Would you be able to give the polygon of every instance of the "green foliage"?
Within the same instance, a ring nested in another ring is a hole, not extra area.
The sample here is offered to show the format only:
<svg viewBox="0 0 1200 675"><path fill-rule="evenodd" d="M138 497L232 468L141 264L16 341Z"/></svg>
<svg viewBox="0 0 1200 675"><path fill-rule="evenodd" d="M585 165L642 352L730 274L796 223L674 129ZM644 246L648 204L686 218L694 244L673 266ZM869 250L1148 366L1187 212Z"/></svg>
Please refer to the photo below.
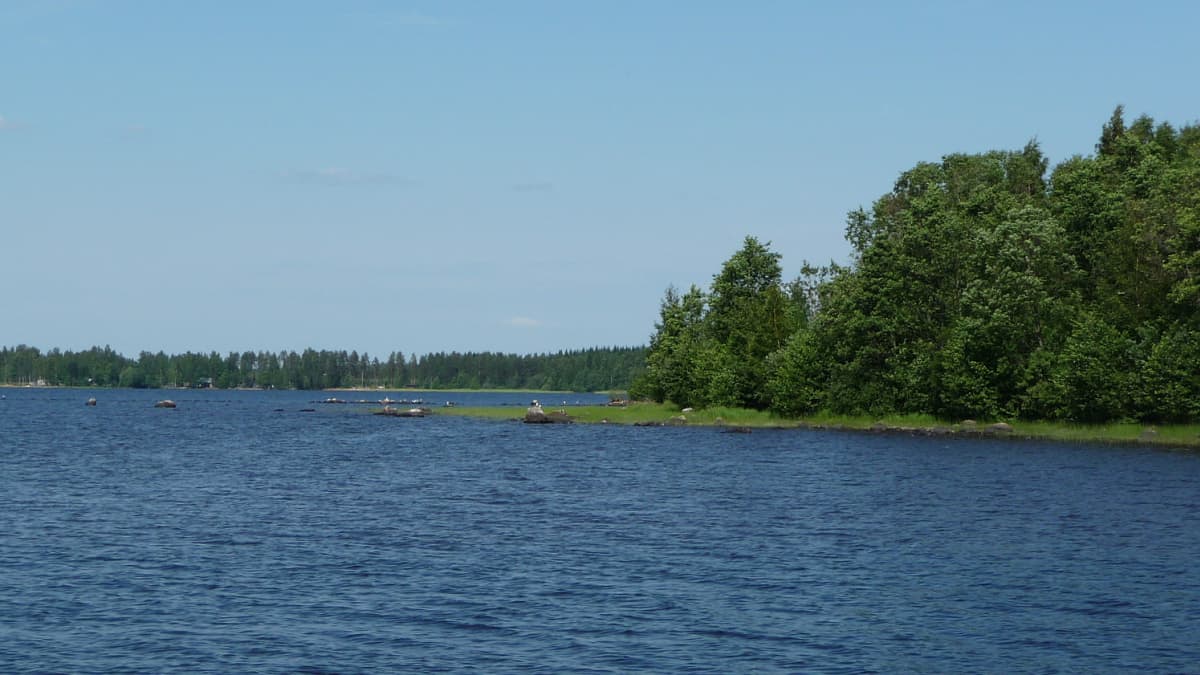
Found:
<svg viewBox="0 0 1200 675"><path fill-rule="evenodd" d="M770 319L766 305L768 296L779 293L781 278L780 255L771 251L756 239L748 236L744 241L743 247L724 263L721 271L714 277L710 295L710 314L706 317L712 334L719 342L726 343L734 341L747 342L752 338L751 327L746 325L753 319L761 317L747 315L753 312Z"/></svg>
<svg viewBox="0 0 1200 675"><path fill-rule="evenodd" d="M890 192L847 215L846 236L854 251L852 268L805 268L805 276L788 285L779 284L779 256L750 237L714 278L708 311L697 320L684 359L658 360L672 386L669 400L703 403L729 402L795 416L824 410L839 415L932 414L942 418L1035 418L1093 422L1134 418L1153 421L1190 421L1200 418L1200 201L1200 127L1176 128L1143 115L1128 124L1119 105L1102 129L1095 156L1072 158L1052 169L1034 140L1020 150L947 155L938 162L921 162L899 176Z"/></svg>
<svg viewBox="0 0 1200 675"><path fill-rule="evenodd" d="M771 409L782 415L796 417L812 413L820 409L824 403L826 367L813 333L807 330L800 330L791 337L784 348L772 354L768 361L769 374L766 385Z"/></svg>
<svg viewBox="0 0 1200 675"><path fill-rule="evenodd" d="M940 386L933 412L948 417L1009 417L1025 413L1023 388L1039 378L1041 363L1037 355L1060 348L1072 316L1079 306L1078 294L1073 290L1078 274L1073 260L1064 250L1066 236L1046 211L1030 205L1012 211L992 229L976 230L971 247L976 262L963 291L958 318L952 323L940 357Z"/></svg>
<svg viewBox="0 0 1200 675"><path fill-rule="evenodd" d="M701 376L707 386L706 405L731 405L763 409L769 402L760 385L766 378L766 360L771 353L782 347L795 327L789 324L789 301L781 279L780 256L753 237L746 237L742 248L727 261L713 280L710 297L710 311L704 320L711 342L703 352L714 360L710 371Z"/></svg>
<svg viewBox="0 0 1200 675"><path fill-rule="evenodd" d="M136 366L131 365L123 368L120 374L118 384L119 386L129 388L146 388L146 379L144 373Z"/></svg>
<svg viewBox="0 0 1200 675"><path fill-rule="evenodd" d="M0 348L0 382L12 384L37 384L69 386L264 388L312 389L347 387L491 388L602 391L625 390L644 368L645 348L603 348L530 355L487 353L440 353L406 359L396 351L384 362L356 352L305 350L301 352L231 352L223 357L217 352L173 354L142 352L136 362L105 347L76 353L56 350L43 354L37 349L22 345L15 348Z"/></svg>
<svg viewBox="0 0 1200 675"><path fill-rule="evenodd" d="M704 388L700 382L697 367L700 362L704 337L702 323L707 299L699 288L693 286L682 296L672 287L668 287L660 309L660 320L656 325L657 332L652 336L646 359L646 371L633 390L637 396L657 401L672 401L684 406L692 405L701 396Z"/></svg>
<svg viewBox="0 0 1200 675"><path fill-rule="evenodd" d="M1143 367L1138 371L1137 402L1141 418L1153 421L1178 422L1200 419L1200 332L1175 323L1153 345Z"/></svg>
<svg viewBox="0 0 1200 675"><path fill-rule="evenodd" d="M968 340L960 334L967 324L958 322L964 312L988 314L986 321L974 316L970 326L983 327L993 322L987 305L1004 299L1002 295L989 298L976 281L986 279L986 269L1016 263L1025 241L1006 232L1005 218L1017 218L1006 230L1017 229L1038 217L1021 209L1037 209L1044 201L1041 174L1046 164L1032 142L1022 152L947 156L941 164L922 163L901 175L892 192L878 199L869 216L860 210L849 215L847 236L857 247L856 267L833 281L816 325L817 339L831 358L829 406L837 412L942 412L963 407L961 397L948 406L940 400L939 373L951 373L958 389L982 378L989 382L999 377L977 366L996 348L986 340ZM980 393L981 402L995 400L997 395ZM983 306L964 309L964 302L974 302Z"/></svg>
<svg viewBox="0 0 1200 675"><path fill-rule="evenodd" d="M670 401L682 406L737 406L764 409L770 404L769 395L762 385L767 378L768 360L808 318L808 300L802 285L794 284L785 288L781 281L780 256L752 237L746 237L742 248L731 257L714 278L709 294L694 286L682 296L672 287L666 290L655 334L651 337L645 377L633 388L635 392L656 401Z"/></svg>
<svg viewBox="0 0 1200 675"><path fill-rule="evenodd" d="M1129 411L1133 342L1095 313L1087 313L1077 321L1058 359L1052 377L1055 389L1059 397L1058 406L1063 418L1074 422L1093 423L1123 419Z"/></svg>

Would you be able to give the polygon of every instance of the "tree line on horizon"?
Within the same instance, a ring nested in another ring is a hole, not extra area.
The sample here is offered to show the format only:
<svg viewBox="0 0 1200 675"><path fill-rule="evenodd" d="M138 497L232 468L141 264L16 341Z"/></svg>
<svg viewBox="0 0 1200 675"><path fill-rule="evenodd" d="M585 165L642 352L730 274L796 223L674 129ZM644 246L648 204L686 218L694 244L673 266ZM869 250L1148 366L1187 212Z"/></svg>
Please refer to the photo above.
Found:
<svg viewBox="0 0 1200 675"><path fill-rule="evenodd" d="M399 389L409 387L432 389L493 389L497 388L584 391L625 390L645 363L645 347L605 347L525 355L484 352L440 352L417 356L392 351L384 361L365 353L307 349L302 351L205 353L164 354L144 351L135 359L123 356L106 346L76 352L53 349L44 353L36 347L23 346L0 348L0 383L19 385L88 386L144 388L183 387L290 389L308 390L350 387Z"/></svg>
<svg viewBox="0 0 1200 675"><path fill-rule="evenodd" d="M847 216L846 237L853 249L850 265L805 266L799 279L784 284L778 254L751 236L723 266L708 290L668 288L649 348L646 371L637 379L630 394L687 406L745 406L791 416L826 411L841 414L921 413L945 419L1011 418L1098 422L1121 420L1187 422L1200 420L1200 126L1177 128L1142 115L1128 125L1119 105L1102 128L1094 155L1073 157L1052 168L1034 140L1020 150L945 155L940 162L922 162L901 174L890 192Z"/></svg>

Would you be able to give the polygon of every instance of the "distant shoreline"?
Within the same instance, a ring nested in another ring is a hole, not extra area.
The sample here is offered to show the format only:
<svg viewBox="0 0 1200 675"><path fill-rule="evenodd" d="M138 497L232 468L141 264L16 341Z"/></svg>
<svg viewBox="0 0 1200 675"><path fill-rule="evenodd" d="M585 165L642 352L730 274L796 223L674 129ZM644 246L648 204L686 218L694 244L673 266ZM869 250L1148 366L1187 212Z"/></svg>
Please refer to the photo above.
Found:
<svg viewBox="0 0 1200 675"><path fill-rule="evenodd" d="M166 386L162 387L145 387L141 388L113 386L83 386L65 385L0 383L1 389L65 389L85 391L141 390L150 391L303 391L322 392L369 392L392 393L410 392L431 393L441 392L450 393L471 393L478 392L501 393L536 393L577 394L584 393L602 395L624 394L618 391L580 392L569 390L541 389L479 388L456 388L438 389L403 387L395 388L361 387L350 387L311 389L282 389L255 387L235 387L231 388Z"/></svg>
<svg viewBox="0 0 1200 675"><path fill-rule="evenodd" d="M434 393L438 392L457 393L489 392L494 393L552 393L561 394L584 393L609 394L614 392L578 392L567 390L537 389L484 388L459 388L435 389L406 387L398 388L356 387L343 387L322 389L320 391L336 392L340 391L361 392L411 392Z"/></svg>
<svg viewBox="0 0 1200 675"><path fill-rule="evenodd" d="M667 404L631 403L622 406L589 405L564 405L572 421L584 424L614 424L634 426L683 426L722 428L732 431L762 429L806 429L953 439L997 439L1132 445L1146 447L1200 451L1200 425L1118 423L1094 425L1080 425L1057 422L1015 420L1007 423L991 421L949 423L926 416L899 415L869 416L846 416L824 415L793 419L779 417L763 411L729 408L683 410ZM616 392L579 392L524 389L441 389L407 388L396 389L348 388L312 390L244 388L224 389L166 387L147 391L256 391L373 392L381 394L416 393L457 393L568 394L587 393L612 395ZM452 406L438 409L438 414L508 421L521 420L512 406ZM135 388L86 386L32 385L3 383L0 389L66 389L84 392L130 390Z"/></svg>

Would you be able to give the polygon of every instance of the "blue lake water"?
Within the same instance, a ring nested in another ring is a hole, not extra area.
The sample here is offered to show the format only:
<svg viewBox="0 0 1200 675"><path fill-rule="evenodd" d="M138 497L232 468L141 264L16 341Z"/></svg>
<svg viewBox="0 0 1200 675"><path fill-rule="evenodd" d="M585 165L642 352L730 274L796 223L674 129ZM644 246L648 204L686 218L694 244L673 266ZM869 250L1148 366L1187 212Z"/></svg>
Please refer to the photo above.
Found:
<svg viewBox="0 0 1200 675"><path fill-rule="evenodd" d="M364 406L313 405L327 394L307 392L0 390L0 636L0 672L395 672L425 670L485 672L1200 672L1200 455L1142 448L886 436L793 430L730 434L713 429L521 424L434 416L418 419L371 417ZM464 404L526 404L526 394L438 394ZM603 397L547 395L543 403L590 402ZM179 402L175 411L150 407L166 396Z"/></svg>

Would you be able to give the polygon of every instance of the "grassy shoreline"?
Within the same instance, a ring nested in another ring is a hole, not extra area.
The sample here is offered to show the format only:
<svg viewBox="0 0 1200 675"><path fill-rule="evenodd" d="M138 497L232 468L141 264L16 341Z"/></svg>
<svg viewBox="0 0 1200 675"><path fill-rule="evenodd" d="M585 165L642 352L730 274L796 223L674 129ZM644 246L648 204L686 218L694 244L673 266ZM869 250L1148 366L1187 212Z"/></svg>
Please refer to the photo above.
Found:
<svg viewBox="0 0 1200 675"><path fill-rule="evenodd" d="M370 387L341 387L339 388L324 388L319 391L337 392L341 391L352 392L385 392L389 393L402 392L431 393L539 393L569 394L578 393L567 390L525 389L492 388L486 389L457 388L439 389L431 389L415 387L386 388Z"/></svg>
<svg viewBox="0 0 1200 675"><path fill-rule="evenodd" d="M578 392L566 390L527 389L477 389L463 388L435 389L404 387L385 388L373 387L349 387L310 389L269 389L261 387L231 387L227 388L170 386L138 388L104 385L69 385L47 384L0 383L0 388L21 389L68 389L101 391L112 390L180 390L203 391L299 391L322 392L363 392L398 393L406 392L425 393L488 393L573 394ZM624 392L602 392L593 393L604 394Z"/></svg>
<svg viewBox="0 0 1200 675"><path fill-rule="evenodd" d="M633 403L626 406L569 406L562 408L574 422L588 424L605 423L629 425L681 424L687 426L704 426L754 429L758 428L807 429L901 434L958 438L998 438L1137 445L1200 450L1200 425L1145 425L1134 423L1115 423L1095 425L1079 425L1044 421L1000 423L982 420L975 423L950 423L925 415L858 416L822 414L798 418L782 418L766 412L733 408L702 409L685 412L674 406L649 403ZM453 407L436 409L436 414L503 420L520 420L524 413L523 409L496 407ZM550 405L546 412L560 409Z"/></svg>
<svg viewBox="0 0 1200 675"><path fill-rule="evenodd" d="M682 424L686 426L749 428L811 429L970 438L983 437L1151 446L1166 448L1200 450L1200 424L1178 425L1147 425L1123 422L1092 425L1083 425L1043 421L1012 421L1011 430L997 431L989 428L996 422L981 420L975 425L947 422L928 415L891 415L883 416L818 414L801 418L783 418L766 412L734 408L714 408L683 412L677 407L665 404L632 403L626 406L568 406L563 408L574 422L634 425ZM456 406L435 408L435 414L518 421L524 415L524 408L512 406L477 407ZM0 383L0 388L73 389L93 391L112 389L107 387L78 387ZM480 391L476 390L438 390L420 389L384 390L349 388L323 391L379 391L390 393L402 391L423 393ZM531 390L488 390L527 394ZM550 405L546 411L559 409ZM671 420L681 416L686 420Z"/></svg>

